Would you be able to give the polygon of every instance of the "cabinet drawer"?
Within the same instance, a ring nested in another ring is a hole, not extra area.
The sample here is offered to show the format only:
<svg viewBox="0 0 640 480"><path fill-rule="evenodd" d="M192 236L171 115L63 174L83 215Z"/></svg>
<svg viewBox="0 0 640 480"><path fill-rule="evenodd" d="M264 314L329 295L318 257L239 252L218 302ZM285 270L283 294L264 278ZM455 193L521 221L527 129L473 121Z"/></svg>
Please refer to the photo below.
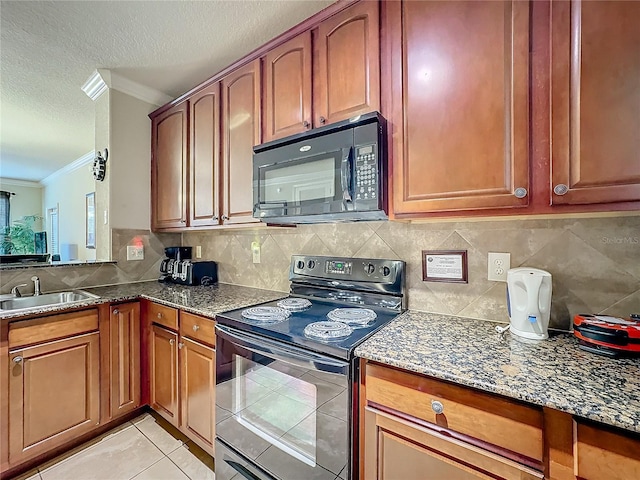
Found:
<svg viewBox="0 0 640 480"><path fill-rule="evenodd" d="M476 391L419 375L397 370L374 364L366 364L366 394L367 402L425 421L516 453L540 462L543 458L543 417L542 410L500 397ZM437 406L442 406L442 413L436 414ZM434 406L431 402L440 402Z"/></svg>
<svg viewBox="0 0 640 480"><path fill-rule="evenodd" d="M48 316L34 319L12 322L9 325L9 332L8 336L9 348L39 343L98 330L98 314L96 309L92 309L68 313Z"/></svg>
<svg viewBox="0 0 640 480"><path fill-rule="evenodd" d="M154 303L149 303L148 312L151 322L158 324L177 331L178 329L178 310L174 308Z"/></svg>
<svg viewBox="0 0 640 480"><path fill-rule="evenodd" d="M189 337L210 345L215 346L215 321L207 318L184 312L181 312L180 327L180 333L182 336Z"/></svg>
<svg viewBox="0 0 640 480"><path fill-rule="evenodd" d="M624 480L640 478L640 438L622 434L578 422L575 422L575 429L576 434L575 443L575 473L578 477L588 480L597 480L601 479L614 480Z"/></svg>

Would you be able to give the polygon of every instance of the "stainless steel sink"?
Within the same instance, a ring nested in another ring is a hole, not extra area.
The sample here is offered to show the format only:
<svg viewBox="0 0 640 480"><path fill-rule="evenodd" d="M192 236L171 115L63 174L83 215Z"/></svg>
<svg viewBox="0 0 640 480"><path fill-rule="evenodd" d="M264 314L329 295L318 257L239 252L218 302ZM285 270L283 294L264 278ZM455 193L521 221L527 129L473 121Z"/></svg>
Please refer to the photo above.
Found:
<svg viewBox="0 0 640 480"><path fill-rule="evenodd" d="M0 301L0 311L10 311L14 312L20 310L29 310L47 306L62 305L72 304L78 302L99 298L99 296L80 290L71 291L37 295L36 296L22 297L6 299Z"/></svg>

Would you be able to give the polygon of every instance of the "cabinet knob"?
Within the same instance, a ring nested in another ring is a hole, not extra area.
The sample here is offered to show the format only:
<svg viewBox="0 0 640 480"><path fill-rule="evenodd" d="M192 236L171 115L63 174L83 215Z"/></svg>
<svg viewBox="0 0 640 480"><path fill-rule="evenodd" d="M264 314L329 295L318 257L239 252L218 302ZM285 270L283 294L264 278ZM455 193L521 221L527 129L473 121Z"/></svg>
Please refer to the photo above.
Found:
<svg viewBox="0 0 640 480"><path fill-rule="evenodd" d="M172 347L175 343L175 340L174 339L170 339L169 342L169 343Z"/></svg>
<svg viewBox="0 0 640 480"><path fill-rule="evenodd" d="M520 187L518 188L516 188L514 192L515 197L520 199L526 197L528 193L526 188Z"/></svg>
<svg viewBox="0 0 640 480"><path fill-rule="evenodd" d="M179 343L178 344L178 348L181 349L182 349L184 345L185 344L181 342Z"/></svg>
<svg viewBox="0 0 640 480"><path fill-rule="evenodd" d="M13 358L13 362L17 364L21 363L23 361L23 357L21 356L17 356Z"/></svg>
<svg viewBox="0 0 640 480"><path fill-rule="evenodd" d="M163 315L160 311L157 315L158 320L159 319L162 319Z"/></svg>
<svg viewBox="0 0 640 480"><path fill-rule="evenodd" d="M113 315L119 315L119 308L118 310L117 308L113 310Z"/></svg>
<svg viewBox="0 0 640 480"><path fill-rule="evenodd" d="M306 129L308 129L310 126L310 122L309 122L305 120L303 123L303 127Z"/></svg>
<svg viewBox="0 0 640 480"><path fill-rule="evenodd" d="M323 125L326 123L326 118L324 116L320 116L319 120L320 124L324 124Z"/></svg>
<svg viewBox="0 0 640 480"><path fill-rule="evenodd" d="M433 412L437 414L442 414L444 410L444 406L443 405L440 401L432 400L431 405Z"/></svg>
<svg viewBox="0 0 640 480"><path fill-rule="evenodd" d="M185 219L181 219L180 222L184 224L185 222L186 224L186 220Z"/></svg>
<svg viewBox="0 0 640 480"><path fill-rule="evenodd" d="M193 331L196 332L200 329L200 326L198 325L193 325Z"/></svg>
<svg viewBox="0 0 640 480"><path fill-rule="evenodd" d="M212 218L213 221L218 221L218 216L216 215L215 214Z"/></svg>
<svg viewBox="0 0 640 480"><path fill-rule="evenodd" d="M223 221L229 220L229 217L225 215L221 215L223 216L221 217Z"/></svg>
<svg viewBox="0 0 640 480"><path fill-rule="evenodd" d="M554 187L553 192L557 195L561 196L566 194L567 193L569 189L567 185L563 184L559 184Z"/></svg>

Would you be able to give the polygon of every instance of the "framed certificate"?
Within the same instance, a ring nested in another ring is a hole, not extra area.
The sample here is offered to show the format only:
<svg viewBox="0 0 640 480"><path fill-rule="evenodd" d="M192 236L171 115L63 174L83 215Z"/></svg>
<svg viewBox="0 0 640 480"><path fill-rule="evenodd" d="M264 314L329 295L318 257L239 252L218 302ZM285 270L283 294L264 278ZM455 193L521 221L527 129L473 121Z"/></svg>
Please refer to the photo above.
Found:
<svg viewBox="0 0 640 480"><path fill-rule="evenodd" d="M467 250L422 250L423 281L458 283L468 283L468 275Z"/></svg>

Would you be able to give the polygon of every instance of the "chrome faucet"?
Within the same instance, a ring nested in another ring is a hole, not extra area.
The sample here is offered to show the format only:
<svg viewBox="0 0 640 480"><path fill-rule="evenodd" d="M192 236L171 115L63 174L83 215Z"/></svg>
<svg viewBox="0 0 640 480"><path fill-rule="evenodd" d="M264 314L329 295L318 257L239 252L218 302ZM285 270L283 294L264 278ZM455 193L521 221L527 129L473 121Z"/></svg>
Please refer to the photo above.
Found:
<svg viewBox="0 0 640 480"><path fill-rule="evenodd" d="M27 286L27 284L22 284L14 286L11 290L11 294L15 297L18 298L23 296L19 290L19 288Z"/></svg>
<svg viewBox="0 0 640 480"><path fill-rule="evenodd" d="M37 296L41 294L40 280L38 276L32 276L31 279L34 283L34 296Z"/></svg>

